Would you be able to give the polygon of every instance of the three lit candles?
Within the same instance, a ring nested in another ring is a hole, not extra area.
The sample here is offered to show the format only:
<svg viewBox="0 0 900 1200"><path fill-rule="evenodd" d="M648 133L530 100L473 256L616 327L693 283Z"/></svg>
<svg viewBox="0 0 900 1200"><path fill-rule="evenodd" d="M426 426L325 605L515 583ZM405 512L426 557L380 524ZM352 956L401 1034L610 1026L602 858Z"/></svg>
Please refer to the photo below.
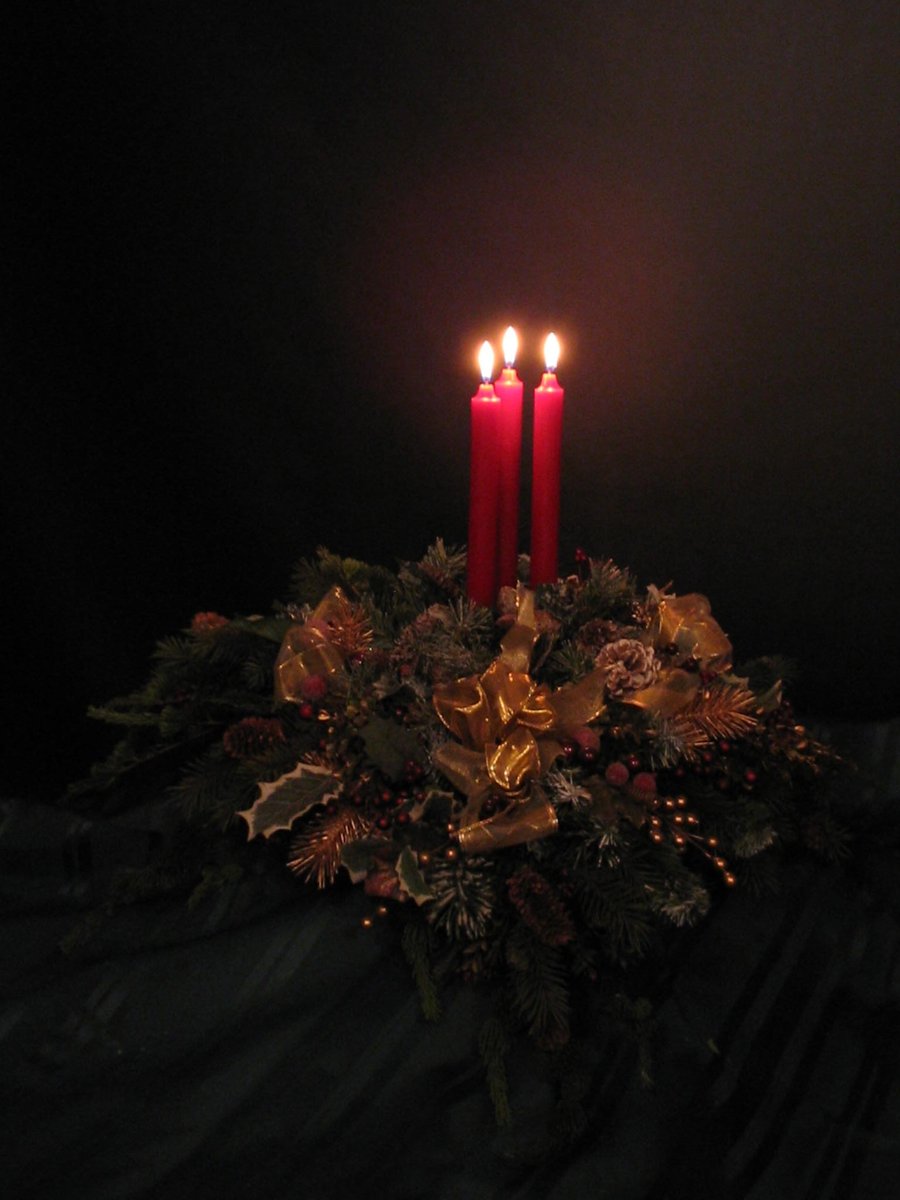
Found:
<svg viewBox="0 0 900 1200"><path fill-rule="evenodd" d="M514 366L517 347L516 333L510 326L503 337L504 369L492 384L494 354L489 342L483 343L478 359L483 381L471 402L470 493L467 590L469 598L488 607L495 606L499 588L517 584L519 487L522 427L523 387ZM564 392L555 378L560 345L552 332L545 341L546 370L534 394L531 554L530 586L557 580L562 420Z"/></svg>

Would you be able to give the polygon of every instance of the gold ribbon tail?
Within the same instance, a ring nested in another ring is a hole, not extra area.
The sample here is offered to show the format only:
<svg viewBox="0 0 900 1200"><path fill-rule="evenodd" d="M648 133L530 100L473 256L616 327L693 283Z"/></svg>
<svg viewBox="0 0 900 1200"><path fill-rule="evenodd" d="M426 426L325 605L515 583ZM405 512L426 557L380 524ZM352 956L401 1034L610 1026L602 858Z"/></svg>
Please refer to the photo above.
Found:
<svg viewBox="0 0 900 1200"><path fill-rule="evenodd" d="M558 819L554 807L542 792L536 792L532 797L516 805L508 811L491 818L473 823L459 830L458 837L460 848L467 854L488 854L497 850L539 839L554 833L558 828Z"/></svg>

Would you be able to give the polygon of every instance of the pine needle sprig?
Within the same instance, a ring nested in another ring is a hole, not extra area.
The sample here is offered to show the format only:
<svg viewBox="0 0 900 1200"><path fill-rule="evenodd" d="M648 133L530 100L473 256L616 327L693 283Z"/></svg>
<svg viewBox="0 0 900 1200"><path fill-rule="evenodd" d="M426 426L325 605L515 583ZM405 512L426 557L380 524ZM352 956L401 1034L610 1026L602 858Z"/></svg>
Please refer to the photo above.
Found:
<svg viewBox="0 0 900 1200"><path fill-rule="evenodd" d="M579 872L574 881L575 895L583 919L589 928L602 935L605 949L612 961L623 964L642 957L650 947L654 926L645 891L638 891L625 879L607 872L595 870Z"/></svg>
<svg viewBox="0 0 900 1200"><path fill-rule="evenodd" d="M434 1022L440 1019L441 1009L436 980L431 960L431 941L428 927L423 921L412 917L404 926L401 941L403 952L412 970L419 996L422 1012L426 1020Z"/></svg>
<svg viewBox="0 0 900 1200"><path fill-rule="evenodd" d="M625 568L621 568L611 560L590 559L590 574L583 587L577 594L574 616L580 625L598 618L612 618L629 616L637 596L637 582L632 572Z"/></svg>
<svg viewBox="0 0 900 1200"><path fill-rule="evenodd" d="M478 1045L493 1108L497 1127L501 1129L508 1128L512 1125L512 1114L509 1097L509 1087L506 1063L511 1046L509 1031L504 1021L498 1015L487 1019L482 1026L479 1035Z"/></svg>
<svg viewBox="0 0 900 1200"><path fill-rule="evenodd" d="M252 800L253 786L248 786L237 762L224 754L223 746L219 743L187 766L178 782L168 790L169 798L179 809L186 820L197 825L226 829L234 823L236 811Z"/></svg>
<svg viewBox="0 0 900 1200"><path fill-rule="evenodd" d="M325 812L310 818L292 841L287 865L292 872L321 889L333 884L342 865L341 853L346 844L363 839L370 831L369 823L354 809L340 809L333 813Z"/></svg>
<svg viewBox="0 0 900 1200"><path fill-rule="evenodd" d="M456 598L461 594L466 576L467 557L465 548L445 545L443 539L438 538L427 550L416 566L420 575L447 597Z"/></svg>
<svg viewBox="0 0 900 1200"><path fill-rule="evenodd" d="M494 860L479 856L461 856L455 860L437 864L428 873L428 883L434 897L423 906L424 914L429 923L453 941L477 941L487 935L495 916L498 899L498 889Z"/></svg>
<svg viewBox="0 0 900 1200"><path fill-rule="evenodd" d="M292 571L290 585L292 595L298 604L316 606L334 585L338 585L356 599L370 598L379 609L390 607L391 598L396 586L396 577L388 568L375 564L369 564L353 558L344 558L320 546L314 558L304 558L297 563Z"/></svg>
<svg viewBox="0 0 900 1200"><path fill-rule="evenodd" d="M160 721L160 712L151 712L120 706L113 701L104 706L90 705L87 710L87 716L91 719L101 721L108 724L131 728L145 727L159 729Z"/></svg>
<svg viewBox="0 0 900 1200"><path fill-rule="evenodd" d="M547 681L557 687L569 682L575 682L587 675L594 666L594 659L583 647L573 640L567 640L557 647L546 660L545 671Z"/></svg>
<svg viewBox="0 0 900 1200"><path fill-rule="evenodd" d="M667 727L667 735L681 742L683 757L694 762L702 749L718 739L736 739L747 735L758 724L753 711L757 703L754 693L741 685L723 685L703 690L689 709L670 718Z"/></svg>
<svg viewBox="0 0 900 1200"><path fill-rule="evenodd" d="M546 1044L561 1044L568 1036L570 1013L570 1000L566 962L563 949L557 946L549 946L538 940L524 924L516 924L506 941L506 954L510 972L513 1008L526 1025L529 1035Z"/></svg>

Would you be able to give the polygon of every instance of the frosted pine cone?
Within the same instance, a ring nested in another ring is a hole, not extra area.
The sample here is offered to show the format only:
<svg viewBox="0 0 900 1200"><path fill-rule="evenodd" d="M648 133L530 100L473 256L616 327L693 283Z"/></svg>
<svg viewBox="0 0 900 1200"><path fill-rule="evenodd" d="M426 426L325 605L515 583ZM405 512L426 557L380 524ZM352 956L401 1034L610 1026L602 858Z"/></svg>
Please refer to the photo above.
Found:
<svg viewBox="0 0 900 1200"><path fill-rule="evenodd" d="M608 671L606 685L607 693L611 698L619 699L630 693L648 687L656 681L659 671L659 663L652 648L646 647L638 640L623 638L602 647L595 660L595 665Z"/></svg>

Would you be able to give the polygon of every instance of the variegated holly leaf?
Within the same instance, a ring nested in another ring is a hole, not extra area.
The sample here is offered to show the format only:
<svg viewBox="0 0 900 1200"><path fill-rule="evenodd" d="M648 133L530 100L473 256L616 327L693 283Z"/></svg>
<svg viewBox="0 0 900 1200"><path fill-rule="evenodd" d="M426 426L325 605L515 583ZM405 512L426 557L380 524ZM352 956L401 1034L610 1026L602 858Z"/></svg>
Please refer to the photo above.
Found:
<svg viewBox="0 0 900 1200"><path fill-rule="evenodd" d="M359 732L365 744L367 756L388 778L396 782L402 778L405 764L408 760L420 761L422 757L422 748L416 735L409 729L383 717L372 716Z"/></svg>
<svg viewBox="0 0 900 1200"><path fill-rule="evenodd" d="M316 805L337 797L340 792L341 782L329 768L300 761L296 767L273 782L259 784L259 795L251 808L237 813L248 824L248 841L260 834L267 838L279 830L289 830L295 821Z"/></svg>
<svg viewBox="0 0 900 1200"><path fill-rule="evenodd" d="M392 844L384 839L367 838L349 842L341 848L341 863L348 872L353 883L358 883L364 880L379 858L379 851L383 851Z"/></svg>
<svg viewBox="0 0 900 1200"><path fill-rule="evenodd" d="M433 893L429 888L419 867L416 856L409 846L405 846L401 852L395 865L397 877L403 890L419 905L433 898Z"/></svg>

